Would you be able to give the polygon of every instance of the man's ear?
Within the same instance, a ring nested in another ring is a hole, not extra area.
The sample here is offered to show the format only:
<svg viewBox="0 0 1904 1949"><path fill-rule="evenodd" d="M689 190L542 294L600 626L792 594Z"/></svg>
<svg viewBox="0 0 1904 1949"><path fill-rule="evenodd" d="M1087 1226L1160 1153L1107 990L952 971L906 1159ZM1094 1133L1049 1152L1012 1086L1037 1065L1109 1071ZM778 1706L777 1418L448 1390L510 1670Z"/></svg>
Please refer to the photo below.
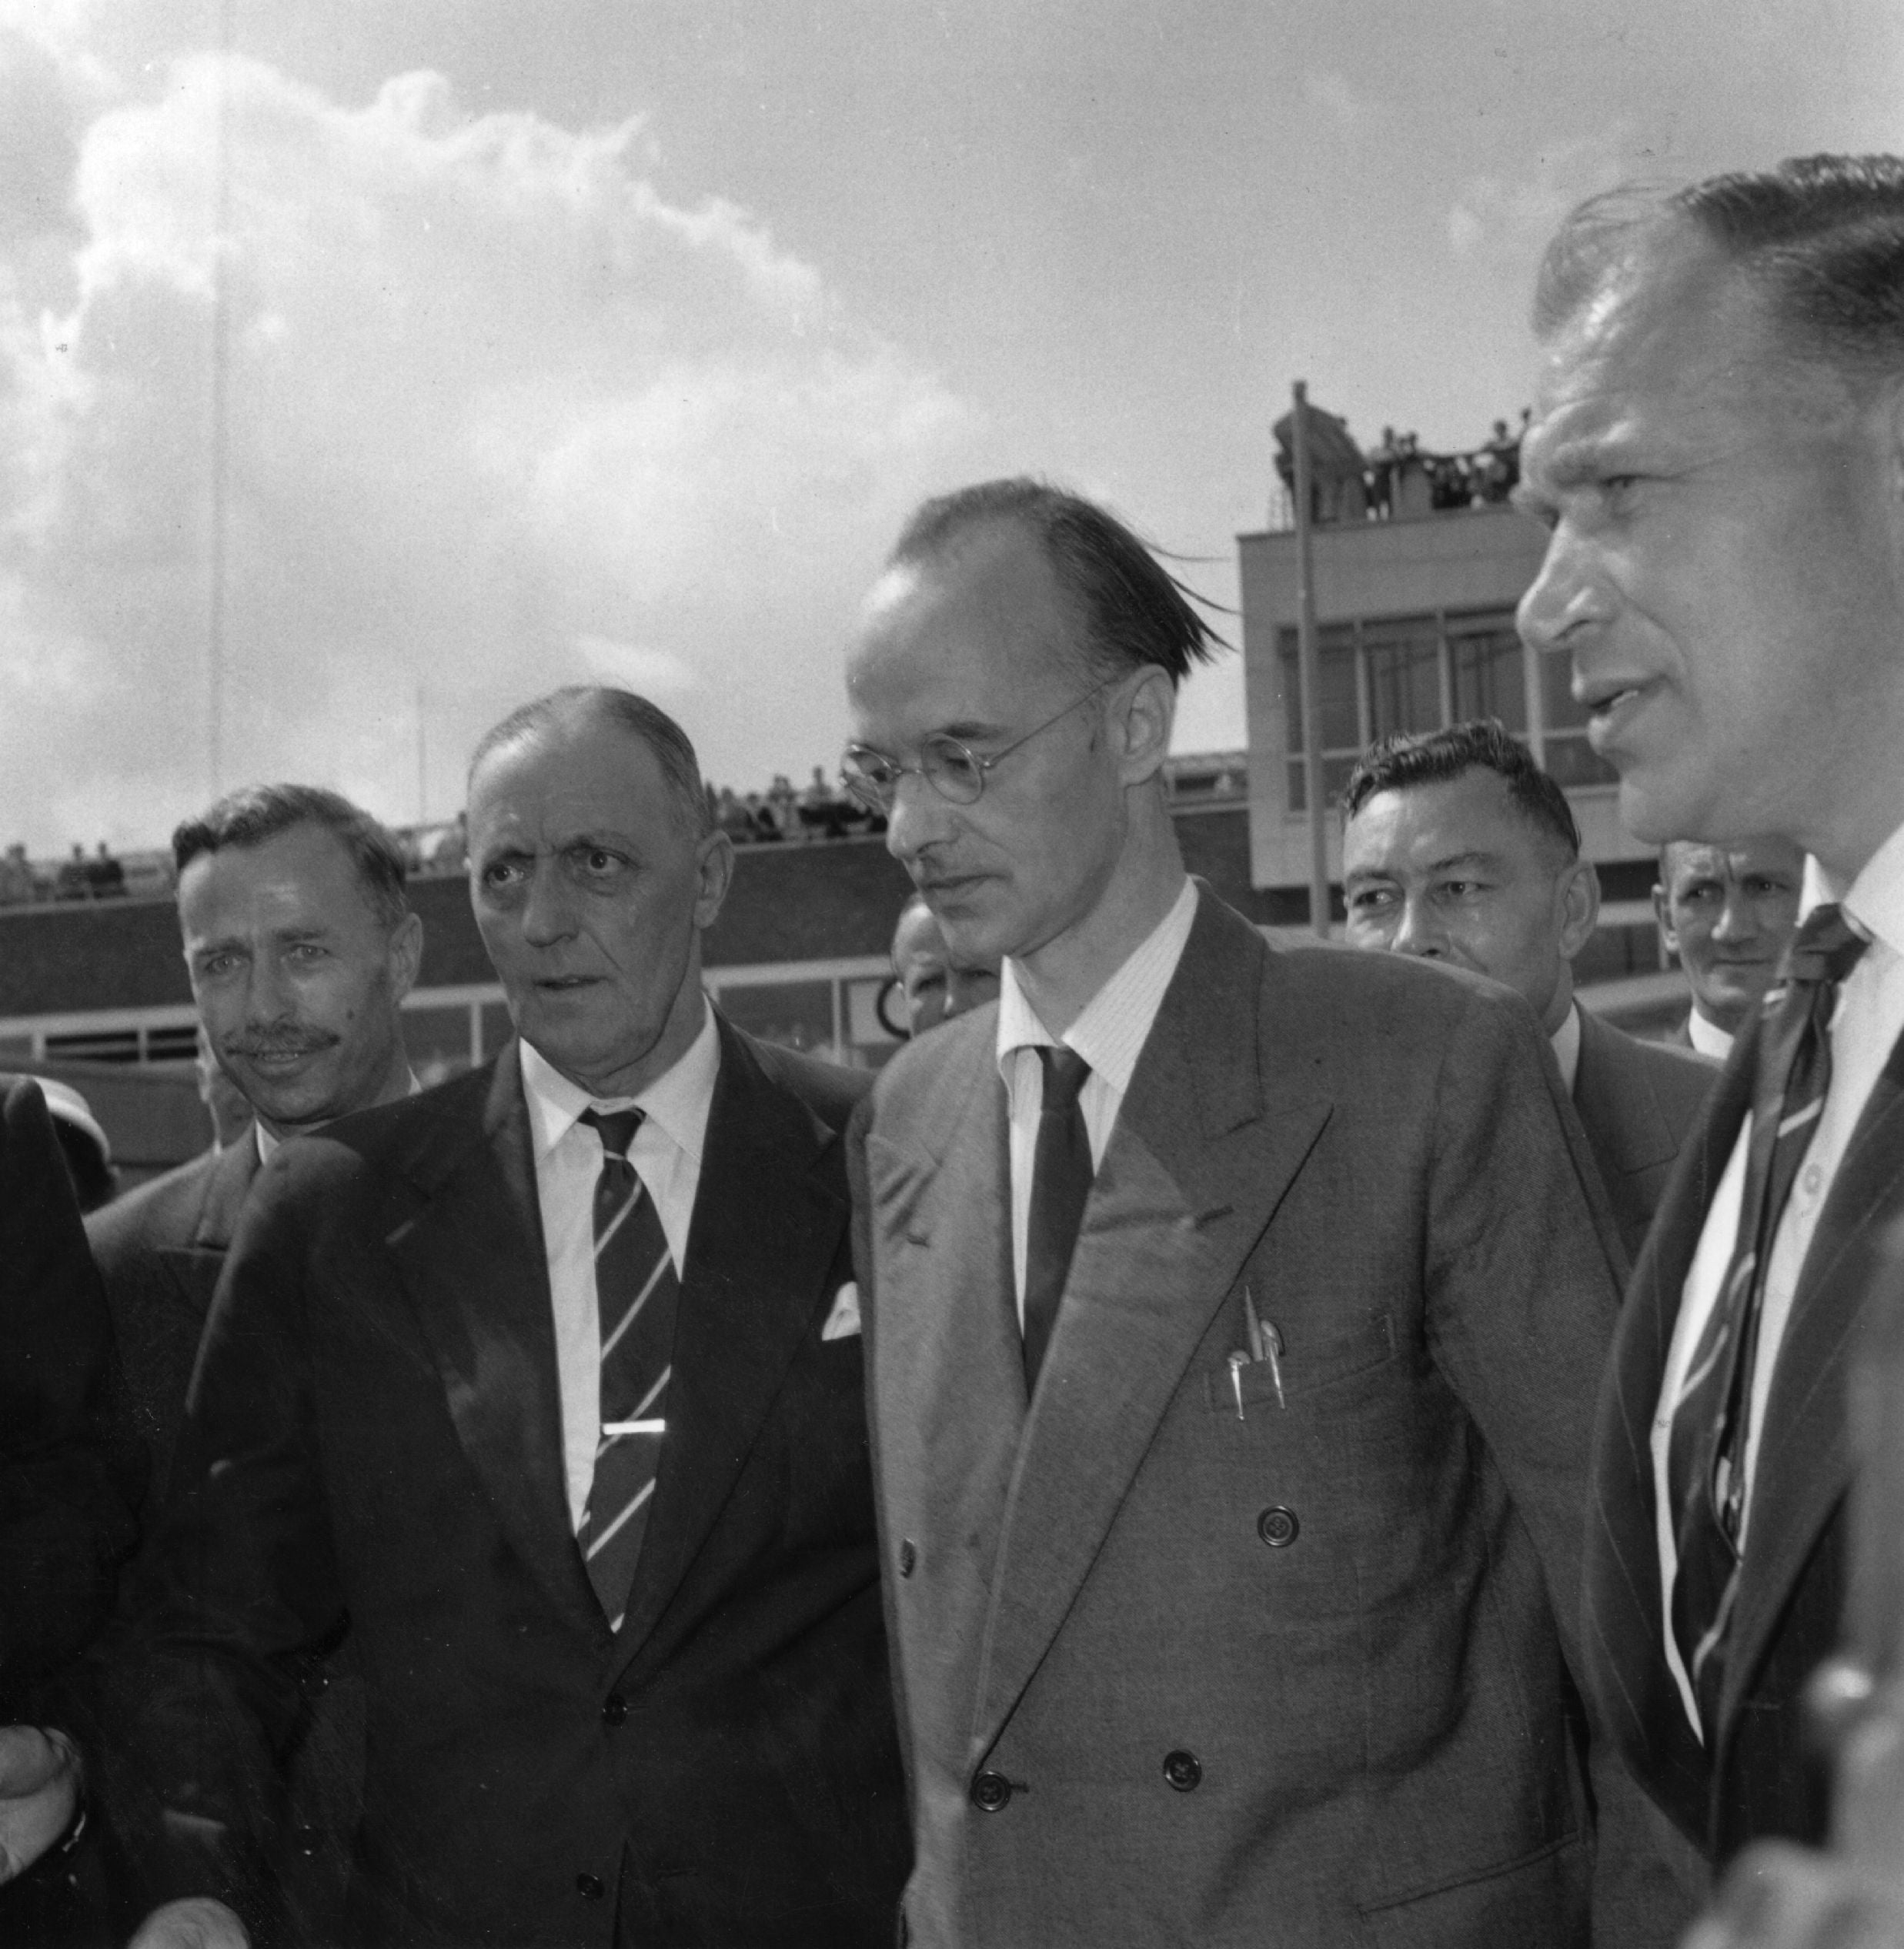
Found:
<svg viewBox="0 0 1904 1949"><path fill-rule="evenodd" d="M712 926L724 902L732 877L734 854L732 839L724 832L717 828L696 843L696 889L693 915L695 927L703 933Z"/></svg>
<svg viewBox="0 0 1904 1949"><path fill-rule="evenodd" d="M1581 859L1574 861L1563 873L1559 893L1562 913L1558 946L1562 958L1569 961L1585 946L1594 932L1600 906L1600 889L1596 870L1590 861Z"/></svg>
<svg viewBox="0 0 1904 1949"><path fill-rule="evenodd" d="M400 1002L411 990L420 972L423 945L423 925L419 916L413 911L407 913L390 935L390 963L395 998Z"/></svg>
<svg viewBox="0 0 1904 1949"><path fill-rule="evenodd" d="M1121 768L1125 786L1142 783L1157 775L1169 752L1177 693L1167 672L1159 666L1147 665L1126 682L1130 686L1114 713L1114 722L1122 728Z"/></svg>
<svg viewBox="0 0 1904 1949"><path fill-rule="evenodd" d="M1663 951L1669 956L1676 958L1679 952L1676 930L1672 919L1669 899L1665 888L1655 883L1652 890L1652 901L1655 916L1659 938Z"/></svg>

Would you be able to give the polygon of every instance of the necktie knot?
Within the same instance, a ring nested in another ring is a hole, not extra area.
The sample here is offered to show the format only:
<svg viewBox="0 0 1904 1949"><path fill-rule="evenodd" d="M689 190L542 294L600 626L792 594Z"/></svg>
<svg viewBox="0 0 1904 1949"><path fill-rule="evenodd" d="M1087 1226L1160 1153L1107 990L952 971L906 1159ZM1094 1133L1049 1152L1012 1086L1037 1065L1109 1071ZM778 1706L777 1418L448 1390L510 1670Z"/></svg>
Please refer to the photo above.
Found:
<svg viewBox="0 0 1904 1949"><path fill-rule="evenodd" d="M1826 903L1815 909L1802 925L1791 950L1788 977L1793 982L1813 984L1842 982L1852 970L1869 945L1866 937L1857 931L1837 903Z"/></svg>
<svg viewBox="0 0 1904 1949"><path fill-rule="evenodd" d="M582 1112L578 1120L596 1130L605 1153L626 1161L627 1152L644 1117L644 1113L638 1108L616 1111L599 1111L592 1107Z"/></svg>
<svg viewBox="0 0 1904 1949"><path fill-rule="evenodd" d="M1077 1101L1091 1072L1088 1061L1077 1052L1064 1046L1040 1046L1038 1053L1044 1073L1043 1106L1047 1112L1067 1113Z"/></svg>

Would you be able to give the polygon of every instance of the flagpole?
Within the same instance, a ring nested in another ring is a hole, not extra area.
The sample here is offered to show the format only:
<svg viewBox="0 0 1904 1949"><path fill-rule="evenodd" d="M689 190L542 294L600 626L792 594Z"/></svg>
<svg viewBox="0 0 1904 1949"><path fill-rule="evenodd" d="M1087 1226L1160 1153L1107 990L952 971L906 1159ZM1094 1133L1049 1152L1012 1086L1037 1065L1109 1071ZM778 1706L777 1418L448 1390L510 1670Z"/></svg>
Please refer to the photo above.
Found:
<svg viewBox="0 0 1904 1949"><path fill-rule="evenodd" d="M1298 666L1304 733L1304 772L1311 840L1310 909L1311 926L1319 938L1328 939L1331 929L1327 833L1328 809L1324 803L1322 732L1311 541L1311 486L1306 383L1299 380L1293 384L1292 438L1298 563Z"/></svg>

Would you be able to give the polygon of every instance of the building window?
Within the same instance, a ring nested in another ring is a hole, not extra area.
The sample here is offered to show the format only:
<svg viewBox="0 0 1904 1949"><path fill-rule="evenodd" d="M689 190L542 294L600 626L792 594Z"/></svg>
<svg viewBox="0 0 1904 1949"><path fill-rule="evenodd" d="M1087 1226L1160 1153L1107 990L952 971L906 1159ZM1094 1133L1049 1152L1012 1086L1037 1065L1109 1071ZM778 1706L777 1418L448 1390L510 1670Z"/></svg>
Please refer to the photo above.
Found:
<svg viewBox="0 0 1904 1949"><path fill-rule="evenodd" d="M1587 711L1572 698L1570 659L1561 656L1545 656L1541 659L1546 770L1565 788L1617 783L1616 770L1592 750L1586 737Z"/></svg>
<svg viewBox="0 0 1904 1949"><path fill-rule="evenodd" d="M1429 732L1474 718L1497 717L1511 733L1525 738L1529 729L1523 652L1510 610L1464 615L1418 616L1328 624L1318 632L1325 793L1331 805L1339 801L1358 756L1375 739L1392 734ZM1616 775L1591 751L1585 739L1585 713L1571 698L1565 659L1542 659L1546 767L1562 786L1576 787L1612 783ZM1285 627L1278 632L1287 716L1288 810L1305 813L1304 736L1296 630Z"/></svg>

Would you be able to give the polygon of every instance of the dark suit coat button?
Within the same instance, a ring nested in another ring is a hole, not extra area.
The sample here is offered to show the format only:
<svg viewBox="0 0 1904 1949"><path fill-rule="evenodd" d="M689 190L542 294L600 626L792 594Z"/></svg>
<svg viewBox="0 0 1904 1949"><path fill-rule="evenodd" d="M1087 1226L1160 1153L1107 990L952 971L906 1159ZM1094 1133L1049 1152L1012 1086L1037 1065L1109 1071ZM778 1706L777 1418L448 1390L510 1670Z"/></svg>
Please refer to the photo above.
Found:
<svg viewBox="0 0 1904 1949"><path fill-rule="evenodd" d="M901 1544L898 1558L900 1574L904 1577L909 1577L914 1572L917 1560L917 1550L911 1539L904 1539Z"/></svg>
<svg viewBox="0 0 1904 1949"><path fill-rule="evenodd" d="M1194 1790L1201 1783L1203 1770L1200 1762L1194 1754L1185 1750L1174 1750L1167 1754L1163 1763L1163 1775L1169 1786L1180 1792L1187 1793Z"/></svg>
<svg viewBox="0 0 1904 1949"><path fill-rule="evenodd" d="M628 1706L626 1699L618 1693L610 1693L601 1707L601 1716L604 1722L610 1727L620 1726L626 1720L628 1713Z"/></svg>
<svg viewBox="0 0 1904 1949"><path fill-rule="evenodd" d="M974 1780L970 1794L974 1804L983 1811L996 1812L1004 1807L1012 1796L1013 1785L1002 1774L990 1770L980 1772Z"/></svg>
<svg viewBox="0 0 1904 1949"><path fill-rule="evenodd" d="M583 1871L576 1875L575 1885L579 1894L586 1899L592 1901L601 1900L606 1894L605 1884L601 1879L592 1874Z"/></svg>
<svg viewBox="0 0 1904 1949"><path fill-rule="evenodd" d="M1294 1541L1299 1532L1299 1523L1294 1511L1283 1506L1272 1506L1261 1511L1256 1524L1262 1542L1273 1548L1286 1547Z"/></svg>

